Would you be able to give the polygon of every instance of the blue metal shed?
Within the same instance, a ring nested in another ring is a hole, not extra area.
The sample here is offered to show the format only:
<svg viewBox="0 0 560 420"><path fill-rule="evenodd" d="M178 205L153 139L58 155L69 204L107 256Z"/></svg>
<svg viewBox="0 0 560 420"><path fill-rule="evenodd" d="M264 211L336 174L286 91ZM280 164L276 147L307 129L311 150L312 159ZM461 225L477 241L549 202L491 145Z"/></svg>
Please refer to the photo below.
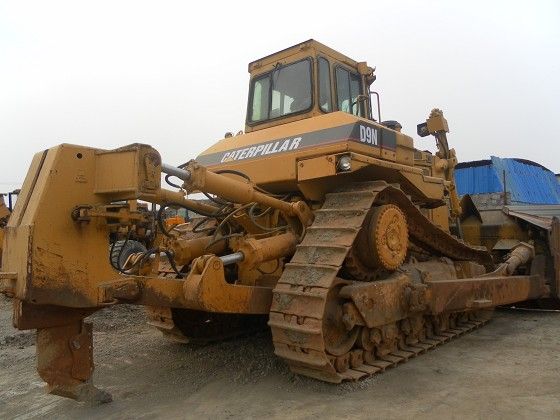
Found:
<svg viewBox="0 0 560 420"><path fill-rule="evenodd" d="M557 181L554 173L541 165L528 160L512 158L501 158L492 156L490 160L485 160L460 163L455 167L455 178L459 195L472 194L484 194L500 192L504 192L504 177L505 179L505 188L509 194L511 204L560 204L560 185Z"/></svg>

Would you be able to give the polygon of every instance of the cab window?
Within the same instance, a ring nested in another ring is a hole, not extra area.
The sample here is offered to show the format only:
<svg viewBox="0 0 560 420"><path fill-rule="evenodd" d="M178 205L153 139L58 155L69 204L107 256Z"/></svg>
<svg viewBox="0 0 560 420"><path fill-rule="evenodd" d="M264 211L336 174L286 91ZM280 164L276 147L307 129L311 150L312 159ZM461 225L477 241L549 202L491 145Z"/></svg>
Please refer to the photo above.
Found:
<svg viewBox="0 0 560 420"><path fill-rule="evenodd" d="M311 59L305 59L298 62L279 67L272 71L251 81L250 108L250 116L249 121L254 123L276 118L305 111L311 107L312 101Z"/></svg>
<svg viewBox="0 0 560 420"><path fill-rule="evenodd" d="M361 83L360 76L341 67L337 67L335 72L336 76L337 104L338 110L356 115L359 115L359 107L358 97L361 93Z"/></svg>
<svg viewBox="0 0 560 420"><path fill-rule="evenodd" d="M270 81L268 75L267 77L259 78L253 82L253 97L254 99L252 103L252 121L258 121L268 119L269 91L269 87Z"/></svg>
<svg viewBox="0 0 560 420"><path fill-rule="evenodd" d="M330 74L329 63L324 57L318 57L318 67L319 89L319 101L320 109L325 112L332 112L331 97L331 81Z"/></svg>

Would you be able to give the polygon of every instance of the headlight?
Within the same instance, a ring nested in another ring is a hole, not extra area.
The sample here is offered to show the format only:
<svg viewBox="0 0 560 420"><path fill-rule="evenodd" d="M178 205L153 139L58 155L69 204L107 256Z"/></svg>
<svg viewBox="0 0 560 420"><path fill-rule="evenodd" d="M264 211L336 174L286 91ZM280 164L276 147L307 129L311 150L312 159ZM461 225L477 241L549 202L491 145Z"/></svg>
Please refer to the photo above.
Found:
<svg viewBox="0 0 560 420"><path fill-rule="evenodd" d="M346 172L351 170L351 157L347 155L346 155L339 158L337 166L337 169L342 172Z"/></svg>

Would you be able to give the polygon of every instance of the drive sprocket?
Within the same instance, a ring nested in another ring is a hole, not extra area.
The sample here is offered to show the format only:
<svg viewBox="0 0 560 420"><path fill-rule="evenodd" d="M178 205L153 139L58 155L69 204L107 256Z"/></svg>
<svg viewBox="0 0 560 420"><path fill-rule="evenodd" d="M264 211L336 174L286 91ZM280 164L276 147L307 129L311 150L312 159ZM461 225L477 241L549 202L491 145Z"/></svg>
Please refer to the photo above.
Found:
<svg viewBox="0 0 560 420"><path fill-rule="evenodd" d="M408 245L408 230L406 218L403 212L395 204L387 204L372 208L345 261L345 271L357 280L366 281L375 280L379 274L385 271L394 271L403 263L407 253Z"/></svg>

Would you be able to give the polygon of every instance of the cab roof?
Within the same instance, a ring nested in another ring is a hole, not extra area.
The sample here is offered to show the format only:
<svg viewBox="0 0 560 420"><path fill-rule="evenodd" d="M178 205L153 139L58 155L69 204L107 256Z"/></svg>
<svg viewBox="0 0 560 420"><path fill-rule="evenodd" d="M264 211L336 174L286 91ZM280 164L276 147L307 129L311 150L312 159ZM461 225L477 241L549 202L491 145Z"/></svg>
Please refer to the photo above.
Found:
<svg viewBox="0 0 560 420"><path fill-rule="evenodd" d="M254 70L285 58L291 55L308 49L313 50L313 55L322 53L346 64L352 67L356 67L358 63L350 58L313 39L308 40L271 54L249 63L248 68L249 74Z"/></svg>

